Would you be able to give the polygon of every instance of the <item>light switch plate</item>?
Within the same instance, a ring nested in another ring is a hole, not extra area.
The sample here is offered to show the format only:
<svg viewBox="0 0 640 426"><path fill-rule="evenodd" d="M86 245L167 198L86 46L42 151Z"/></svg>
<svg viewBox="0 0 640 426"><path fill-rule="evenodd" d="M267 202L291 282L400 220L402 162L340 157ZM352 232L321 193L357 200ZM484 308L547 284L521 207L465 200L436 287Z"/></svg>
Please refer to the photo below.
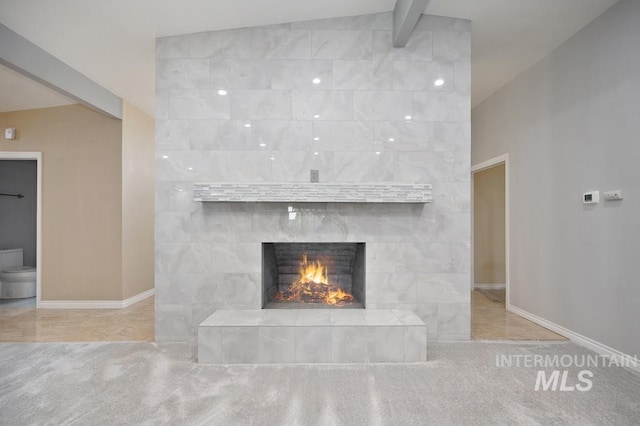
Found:
<svg viewBox="0 0 640 426"><path fill-rule="evenodd" d="M621 190L609 190L611 191L607 191L603 192L603 197L605 201L610 201L621 200L623 199L622 192Z"/></svg>

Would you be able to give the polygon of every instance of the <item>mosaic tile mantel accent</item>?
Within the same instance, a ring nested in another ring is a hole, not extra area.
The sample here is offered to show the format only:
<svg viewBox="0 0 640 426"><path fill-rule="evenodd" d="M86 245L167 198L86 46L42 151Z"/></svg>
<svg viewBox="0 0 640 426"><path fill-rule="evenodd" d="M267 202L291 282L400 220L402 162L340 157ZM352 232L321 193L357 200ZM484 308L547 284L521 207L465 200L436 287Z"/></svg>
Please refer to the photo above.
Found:
<svg viewBox="0 0 640 426"><path fill-rule="evenodd" d="M432 188L430 184L407 184L385 183L366 184L354 183L197 183L193 185L194 201L211 202L324 202L347 203L427 203L432 201Z"/></svg>

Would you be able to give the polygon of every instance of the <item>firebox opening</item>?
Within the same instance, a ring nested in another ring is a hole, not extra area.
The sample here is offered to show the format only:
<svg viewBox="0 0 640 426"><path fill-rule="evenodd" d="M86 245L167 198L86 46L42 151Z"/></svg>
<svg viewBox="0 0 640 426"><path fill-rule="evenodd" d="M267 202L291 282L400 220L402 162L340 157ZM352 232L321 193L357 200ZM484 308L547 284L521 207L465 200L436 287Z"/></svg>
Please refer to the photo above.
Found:
<svg viewBox="0 0 640 426"><path fill-rule="evenodd" d="M365 308L365 243L277 243L262 243L262 305L264 309L293 308Z"/></svg>

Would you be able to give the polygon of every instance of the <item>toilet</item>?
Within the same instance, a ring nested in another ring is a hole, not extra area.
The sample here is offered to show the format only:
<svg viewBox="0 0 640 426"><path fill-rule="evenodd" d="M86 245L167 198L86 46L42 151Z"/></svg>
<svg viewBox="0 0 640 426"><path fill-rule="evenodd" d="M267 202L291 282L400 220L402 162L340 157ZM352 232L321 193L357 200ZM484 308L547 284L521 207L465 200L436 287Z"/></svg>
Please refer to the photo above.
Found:
<svg viewBox="0 0 640 426"><path fill-rule="evenodd" d="M35 267L23 265L23 249L4 249L0 250L0 299L28 298L36 296L36 289L37 271Z"/></svg>

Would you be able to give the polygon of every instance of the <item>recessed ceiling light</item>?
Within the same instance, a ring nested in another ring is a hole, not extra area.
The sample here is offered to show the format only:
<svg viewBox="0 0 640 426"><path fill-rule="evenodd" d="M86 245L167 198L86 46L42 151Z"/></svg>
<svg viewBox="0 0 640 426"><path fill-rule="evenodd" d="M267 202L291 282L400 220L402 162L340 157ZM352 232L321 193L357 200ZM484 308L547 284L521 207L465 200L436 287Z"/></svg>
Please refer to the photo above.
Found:
<svg viewBox="0 0 640 426"><path fill-rule="evenodd" d="M314 141L318 141L321 139L318 137L314 137L313 139Z"/></svg>
<svg viewBox="0 0 640 426"><path fill-rule="evenodd" d="M193 167L189 167L188 170L193 170Z"/></svg>
<svg viewBox="0 0 640 426"><path fill-rule="evenodd" d="M266 147L266 143L260 143L259 146L262 147Z"/></svg>
<svg viewBox="0 0 640 426"><path fill-rule="evenodd" d="M162 155L163 160L164 159L168 159L170 157L167 155Z"/></svg>
<svg viewBox="0 0 640 426"><path fill-rule="evenodd" d="M245 123L244 126L245 128L249 128L251 127L251 123Z"/></svg>
<svg viewBox="0 0 640 426"><path fill-rule="evenodd" d="M274 156L270 156L269 159L273 161L274 159L275 161L275 157Z"/></svg>
<svg viewBox="0 0 640 426"><path fill-rule="evenodd" d="M178 192L183 192L183 189L178 189Z"/></svg>
<svg viewBox="0 0 640 426"><path fill-rule="evenodd" d="M223 89L219 89L217 93L221 96L225 96L227 95L227 91Z"/></svg>
<svg viewBox="0 0 640 426"><path fill-rule="evenodd" d="M319 155L319 152L314 152L314 155Z"/></svg>
<svg viewBox="0 0 640 426"><path fill-rule="evenodd" d="M436 81L435 79L434 85L437 86L442 86L444 84L444 80L442 79L437 79Z"/></svg>
<svg viewBox="0 0 640 426"><path fill-rule="evenodd" d="M375 153L376 155L380 155L382 153L380 151L376 151Z"/></svg>
<svg viewBox="0 0 640 426"><path fill-rule="evenodd" d="M315 85L317 85L321 83L321 79L316 77L316 79L315 77L312 81L312 83Z"/></svg>
<svg viewBox="0 0 640 426"><path fill-rule="evenodd" d="M388 140L389 142L393 142L396 140L393 138L389 138Z"/></svg>
<svg viewBox="0 0 640 426"><path fill-rule="evenodd" d="M412 116L410 115L406 115L405 118L405 120L409 121L412 120Z"/></svg>
<svg viewBox="0 0 640 426"><path fill-rule="evenodd" d="M321 118L320 117L320 115L318 114L316 114L312 117L315 119Z"/></svg>

